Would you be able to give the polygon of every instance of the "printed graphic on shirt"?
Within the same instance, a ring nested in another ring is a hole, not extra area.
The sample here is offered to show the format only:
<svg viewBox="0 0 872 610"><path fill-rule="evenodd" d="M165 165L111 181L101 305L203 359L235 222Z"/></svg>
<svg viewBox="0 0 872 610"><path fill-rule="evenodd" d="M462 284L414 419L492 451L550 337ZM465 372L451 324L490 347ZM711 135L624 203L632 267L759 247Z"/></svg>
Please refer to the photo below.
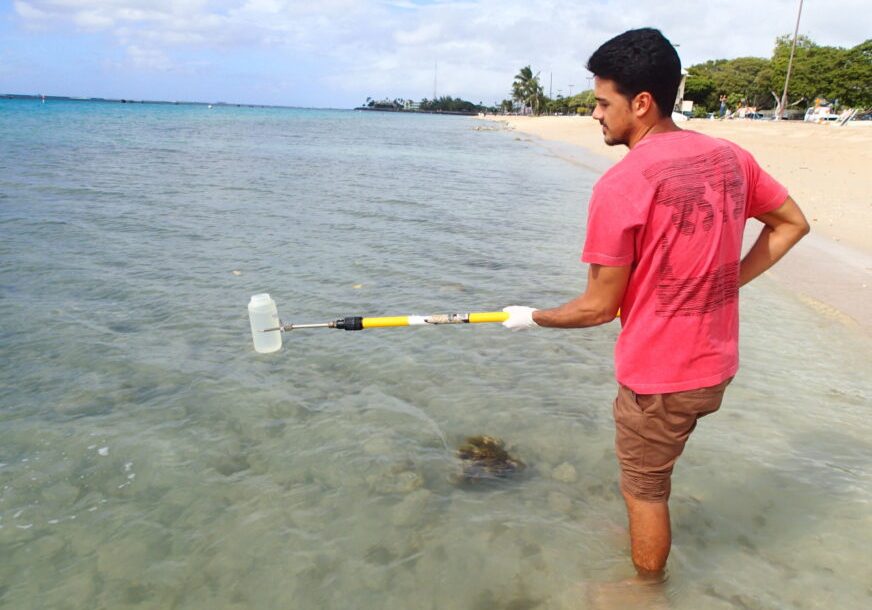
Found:
<svg viewBox="0 0 872 610"><path fill-rule="evenodd" d="M677 232L660 238L661 257L656 293L657 299L655 314L662 317L699 316L712 312L738 299L739 263L737 251L735 260L695 277L680 277L671 263L673 250L686 245L682 241L688 240L700 230L708 233L715 224L715 214L720 213L722 220L721 227L743 219L745 208L745 181L734 151L728 147L721 147L709 153L652 164L643 174L656 190L655 203L672 209L671 221Z"/></svg>
<svg viewBox="0 0 872 610"><path fill-rule="evenodd" d="M675 276L669 259L670 245L664 236L660 241L662 256L656 290L656 315L663 317L690 316L699 316L712 312L737 299L739 286L739 260L733 261L697 277L679 278Z"/></svg>
<svg viewBox="0 0 872 610"><path fill-rule="evenodd" d="M705 196L707 188L717 194L719 200L730 199L733 218L738 219L743 216L745 205L745 181L735 152L725 145L708 153L654 163L644 171L644 176L656 189L655 200L658 204L673 208L672 223L682 234L693 234L701 222L704 230L709 230L713 223L715 211ZM725 207L722 211L726 220L727 211Z"/></svg>

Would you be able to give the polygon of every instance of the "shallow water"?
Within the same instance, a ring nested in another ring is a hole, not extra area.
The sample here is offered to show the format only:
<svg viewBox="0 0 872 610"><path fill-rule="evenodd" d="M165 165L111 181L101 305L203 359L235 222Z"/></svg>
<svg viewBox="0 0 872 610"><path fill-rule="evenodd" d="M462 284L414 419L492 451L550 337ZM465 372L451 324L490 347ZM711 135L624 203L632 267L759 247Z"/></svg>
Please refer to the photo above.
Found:
<svg viewBox="0 0 872 610"><path fill-rule="evenodd" d="M279 354L257 356L252 349L245 304L255 292L271 292L285 321L320 322L343 316L490 310L514 303L547 306L572 297L584 286L579 262L586 198L597 175L560 153L509 132L474 131L474 119L317 111L0 101L0 576L1 608L586 608L586 584L629 576L626 532L613 451L611 350L618 327L510 334L497 325L345 331L293 331ZM870 340L836 319L823 316L765 277L743 291L742 367L719 413L702 421L677 468L673 486L674 545L664 603L673 608L853 608L872 603L868 566L871 518ZM516 479L473 489L453 487L454 447L470 434L499 435L529 467Z"/></svg>

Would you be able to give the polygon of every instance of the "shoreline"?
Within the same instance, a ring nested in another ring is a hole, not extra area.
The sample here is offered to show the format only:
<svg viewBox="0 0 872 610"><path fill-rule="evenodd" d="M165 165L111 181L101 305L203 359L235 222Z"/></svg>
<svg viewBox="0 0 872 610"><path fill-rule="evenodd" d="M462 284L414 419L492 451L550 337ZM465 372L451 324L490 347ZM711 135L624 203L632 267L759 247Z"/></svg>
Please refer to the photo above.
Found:
<svg viewBox="0 0 872 610"><path fill-rule="evenodd" d="M681 128L731 140L751 152L763 168L786 186L809 220L813 231L771 269L765 273L797 295L800 300L823 316L860 329L872 337L872 308L869 304L872 281L872 239L868 236L872 222L872 200L865 177L872 147L872 125L858 124L841 128L796 122L726 121L698 119L679 124ZM561 146L580 147L594 157L581 165L600 174L624 156L628 148L605 146L598 123L590 117L535 117L490 115L483 119L502 123L508 129L533 137L552 152L570 162L581 163L559 152Z"/></svg>

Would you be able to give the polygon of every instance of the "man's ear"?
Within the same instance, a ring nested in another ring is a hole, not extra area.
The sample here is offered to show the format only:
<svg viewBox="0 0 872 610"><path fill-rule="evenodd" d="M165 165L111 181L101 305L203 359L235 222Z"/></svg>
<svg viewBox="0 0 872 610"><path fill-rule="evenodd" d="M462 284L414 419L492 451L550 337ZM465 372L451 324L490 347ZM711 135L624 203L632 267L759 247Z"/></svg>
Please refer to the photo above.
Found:
<svg viewBox="0 0 872 610"><path fill-rule="evenodd" d="M648 91L642 91L635 96L631 104L631 108L633 112L637 117L641 118L651 112L658 112L653 96Z"/></svg>

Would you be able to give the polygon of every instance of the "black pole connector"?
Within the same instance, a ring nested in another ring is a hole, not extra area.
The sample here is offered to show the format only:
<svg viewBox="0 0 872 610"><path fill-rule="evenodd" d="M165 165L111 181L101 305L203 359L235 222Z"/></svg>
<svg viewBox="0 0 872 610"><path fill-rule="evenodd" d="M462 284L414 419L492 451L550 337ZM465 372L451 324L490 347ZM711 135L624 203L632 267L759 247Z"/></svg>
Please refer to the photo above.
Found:
<svg viewBox="0 0 872 610"><path fill-rule="evenodd" d="M343 319L336 320L334 324L335 328L342 329L349 331L363 330L363 317L358 316L354 317L346 317Z"/></svg>

